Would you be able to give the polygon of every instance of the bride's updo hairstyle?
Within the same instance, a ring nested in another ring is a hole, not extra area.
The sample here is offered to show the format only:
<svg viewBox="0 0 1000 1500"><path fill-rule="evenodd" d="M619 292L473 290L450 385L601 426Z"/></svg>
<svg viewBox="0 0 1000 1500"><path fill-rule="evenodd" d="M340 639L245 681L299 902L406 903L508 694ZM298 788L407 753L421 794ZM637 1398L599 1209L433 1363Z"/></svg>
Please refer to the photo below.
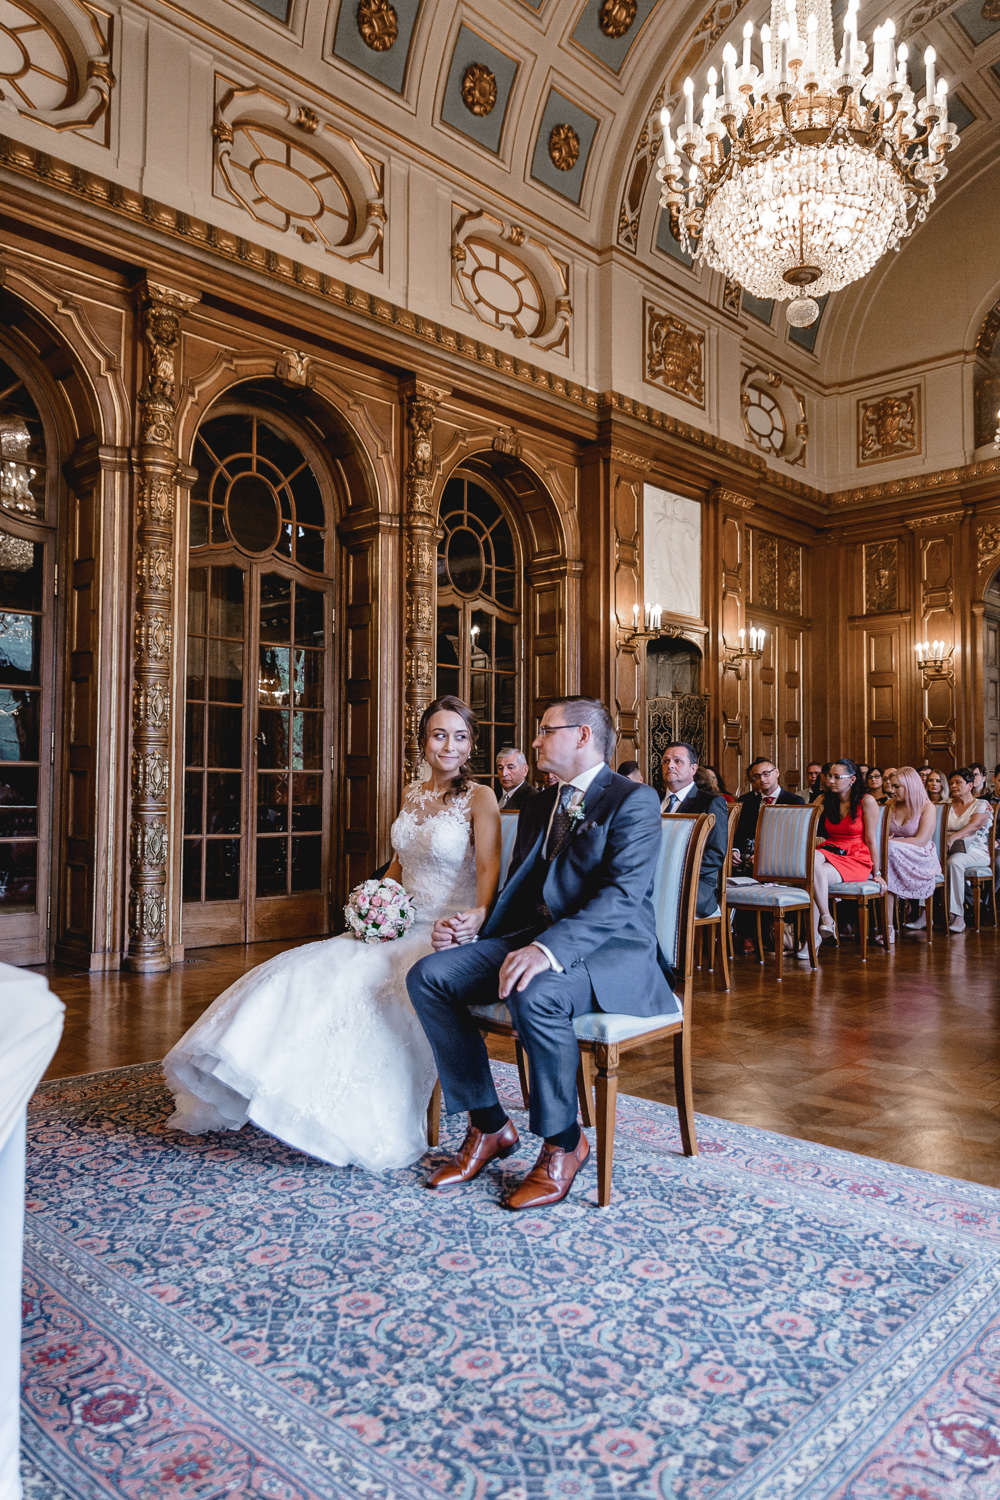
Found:
<svg viewBox="0 0 1000 1500"><path fill-rule="evenodd" d="M454 695L445 695L435 699L423 712L418 726L418 742L422 754L425 749L430 721L436 713L443 711L452 712L462 718L468 728L470 740L469 756L459 769L457 776L451 782L444 797L461 795L475 781L470 769L478 738L478 719L466 703Z"/></svg>

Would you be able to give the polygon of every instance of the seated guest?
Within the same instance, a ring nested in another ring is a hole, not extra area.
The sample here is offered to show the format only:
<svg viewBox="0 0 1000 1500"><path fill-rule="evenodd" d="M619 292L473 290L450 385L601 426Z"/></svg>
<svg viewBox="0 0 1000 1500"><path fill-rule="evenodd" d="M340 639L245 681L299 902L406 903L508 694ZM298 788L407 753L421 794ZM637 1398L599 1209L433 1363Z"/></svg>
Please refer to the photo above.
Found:
<svg viewBox="0 0 1000 1500"><path fill-rule="evenodd" d="M878 767L873 767L869 770L866 780L866 789L875 799L880 806L889 800L884 787L884 774Z"/></svg>
<svg viewBox="0 0 1000 1500"><path fill-rule="evenodd" d="M944 780L940 773L931 769L926 778L923 778L926 791L931 802L936 805L947 800L944 794Z"/></svg>
<svg viewBox="0 0 1000 1500"><path fill-rule="evenodd" d="M809 763L806 768L806 797L809 802L813 801L821 789L820 784L820 776L822 769L820 763Z"/></svg>
<svg viewBox="0 0 1000 1500"><path fill-rule="evenodd" d="M699 917L712 915L719 910L718 887L719 875L726 856L728 840L727 806L722 796L701 789L696 785L695 776L698 769L697 751L687 742L676 742L667 746L663 753L661 764L663 782L666 790L661 809L665 813L712 813L715 817L715 823L708 836L703 855L698 888L697 913Z"/></svg>
<svg viewBox="0 0 1000 1500"><path fill-rule="evenodd" d="M995 766L993 781L993 795L992 800L996 802L1000 802L1000 765Z"/></svg>
<svg viewBox="0 0 1000 1500"><path fill-rule="evenodd" d="M832 763L829 775L831 790L824 795L818 830L820 837L814 861L814 931L817 937L835 937L835 926L829 904L829 886L841 882L875 880L884 887L883 877L874 874L878 861L875 839L878 816L877 804L872 796L866 792L857 765L848 758Z"/></svg>
<svg viewBox="0 0 1000 1500"><path fill-rule="evenodd" d="M643 783L644 779L638 762L634 760L627 760L620 763L617 769L617 773L636 783Z"/></svg>
<svg viewBox="0 0 1000 1500"><path fill-rule="evenodd" d="M990 800L990 795L987 789L987 773L985 765L980 762L970 762L970 768L974 774L973 791L973 797L983 800Z"/></svg>
<svg viewBox="0 0 1000 1500"><path fill-rule="evenodd" d="M934 840L936 817L933 806L916 770L911 767L886 770L885 783L888 791L890 827L887 861L887 887L888 941L894 941L893 915L895 898L924 902L933 895L941 868ZM925 917L922 911L919 920L908 925L917 929L925 926Z"/></svg>
<svg viewBox="0 0 1000 1500"><path fill-rule="evenodd" d="M926 761L918 770L918 774L926 789L926 787L929 775L931 774L932 768Z"/></svg>
<svg viewBox="0 0 1000 1500"><path fill-rule="evenodd" d="M716 795L721 795L729 806L734 805L735 799L728 793L716 768L709 765L699 765L695 778L695 782L700 789Z"/></svg>
<svg viewBox="0 0 1000 1500"><path fill-rule="evenodd" d="M542 774L543 786L547 788L559 784L559 777L554 773L546 772Z"/></svg>
<svg viewBox="0 0 1000 1500"><path fill-rule="evenodd" d="M535 795L535 790L528 780L528 763L522 751L513 746L504 746L498 753L496 759L496 775L503 789L502 795L498 803L500 810L518 810L530 796Z"/></svg>
<svg viewBox="0 0 1000 1500"><path fill-rule="evenodd" d="M989 829L993 814L989 804L973 795L974 773L970 767L961 767L949 777L950 800L947 821L947 875L950 931L955 934L964 931L965 872L969 867L987 863L989 856Z"/></svg>
<svg viewBox="0 0 1000 1500"><path fill-rule="evenodd" d="M867 781L871 768L867 763L858 762L857 767L862 786L867 789Z"/></svg>
<svg viewBox="0 0 1000 1500"><path fill-rule="evenodd" d="M749 864L760 811L763 806L782 805L804 805L802 797L787 791L780 786L780 772L767 757L758 757L751 764L748 778L753 789L739 798L741 810L734 841L733 864L735 868L745 862Z"/></svg>
<svg viewBox="0 0 1000 1500"><path fill-rule="evenodd" d="M810 799L810 805L814 805L822 800L825 795L830 789L830 775L832 768L832 763L826 763L820 767L820 773L818 779L817 789Z"/></svg>

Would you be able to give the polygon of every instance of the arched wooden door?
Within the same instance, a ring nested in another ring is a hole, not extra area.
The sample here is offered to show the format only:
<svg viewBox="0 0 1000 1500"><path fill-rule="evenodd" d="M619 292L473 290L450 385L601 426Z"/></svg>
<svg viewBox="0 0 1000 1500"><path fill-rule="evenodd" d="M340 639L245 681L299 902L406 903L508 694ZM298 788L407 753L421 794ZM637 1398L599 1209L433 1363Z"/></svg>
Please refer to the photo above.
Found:
<svg viewBox="0 0 1000 1500"><path fill-rule="evenodd" d="M21 965L47 962L51 905L50 886L53 771L55 748L53 709L55 691L56 475L47 476L45 435L38 408L21 375L0 358L0 960Z"/></svg>
<svg viewBox="0 0 1000 1500"><path fill-rule="evenodd" d="M231 408L214 413L199 430L194 460L199 476L191 494L184 791L183 942L192 947L327 933L329 928L334 699L334 528L321 468L294 431L272 415Z"/></svg>

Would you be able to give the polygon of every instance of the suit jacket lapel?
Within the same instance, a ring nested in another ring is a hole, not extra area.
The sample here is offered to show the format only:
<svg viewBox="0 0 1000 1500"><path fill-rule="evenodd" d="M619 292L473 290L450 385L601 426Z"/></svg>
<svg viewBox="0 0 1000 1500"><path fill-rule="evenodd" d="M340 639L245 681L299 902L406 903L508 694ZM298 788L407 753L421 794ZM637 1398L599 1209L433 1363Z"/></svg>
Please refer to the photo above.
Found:
<svg viewBox="0 0 1000 1500"><path fill-rule="evenodd" d="M552 863L567 849L582 821L592 821L594 812L602 800L610 784L611 771L605 766L594 778L583 795L582 804L586 815L586 819L578 819L571 828L564 842L552 858Z"/></svg>

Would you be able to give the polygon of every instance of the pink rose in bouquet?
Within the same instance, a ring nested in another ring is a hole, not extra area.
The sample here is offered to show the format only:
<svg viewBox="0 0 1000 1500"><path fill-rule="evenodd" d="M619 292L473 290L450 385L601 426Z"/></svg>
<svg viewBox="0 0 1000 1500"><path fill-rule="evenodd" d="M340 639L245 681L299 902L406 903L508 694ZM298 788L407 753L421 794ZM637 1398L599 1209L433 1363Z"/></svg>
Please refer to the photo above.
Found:
<svg viewBox="0 0 1000 1500"><path fill-rule="evenodd" d="M373 880L365 881L351 892L344 910L348 926L355 936L366 943L387 942L402 936L412 924L415 914L414 904L403 887L393 879L385 878L379 881Z"/></svg>

